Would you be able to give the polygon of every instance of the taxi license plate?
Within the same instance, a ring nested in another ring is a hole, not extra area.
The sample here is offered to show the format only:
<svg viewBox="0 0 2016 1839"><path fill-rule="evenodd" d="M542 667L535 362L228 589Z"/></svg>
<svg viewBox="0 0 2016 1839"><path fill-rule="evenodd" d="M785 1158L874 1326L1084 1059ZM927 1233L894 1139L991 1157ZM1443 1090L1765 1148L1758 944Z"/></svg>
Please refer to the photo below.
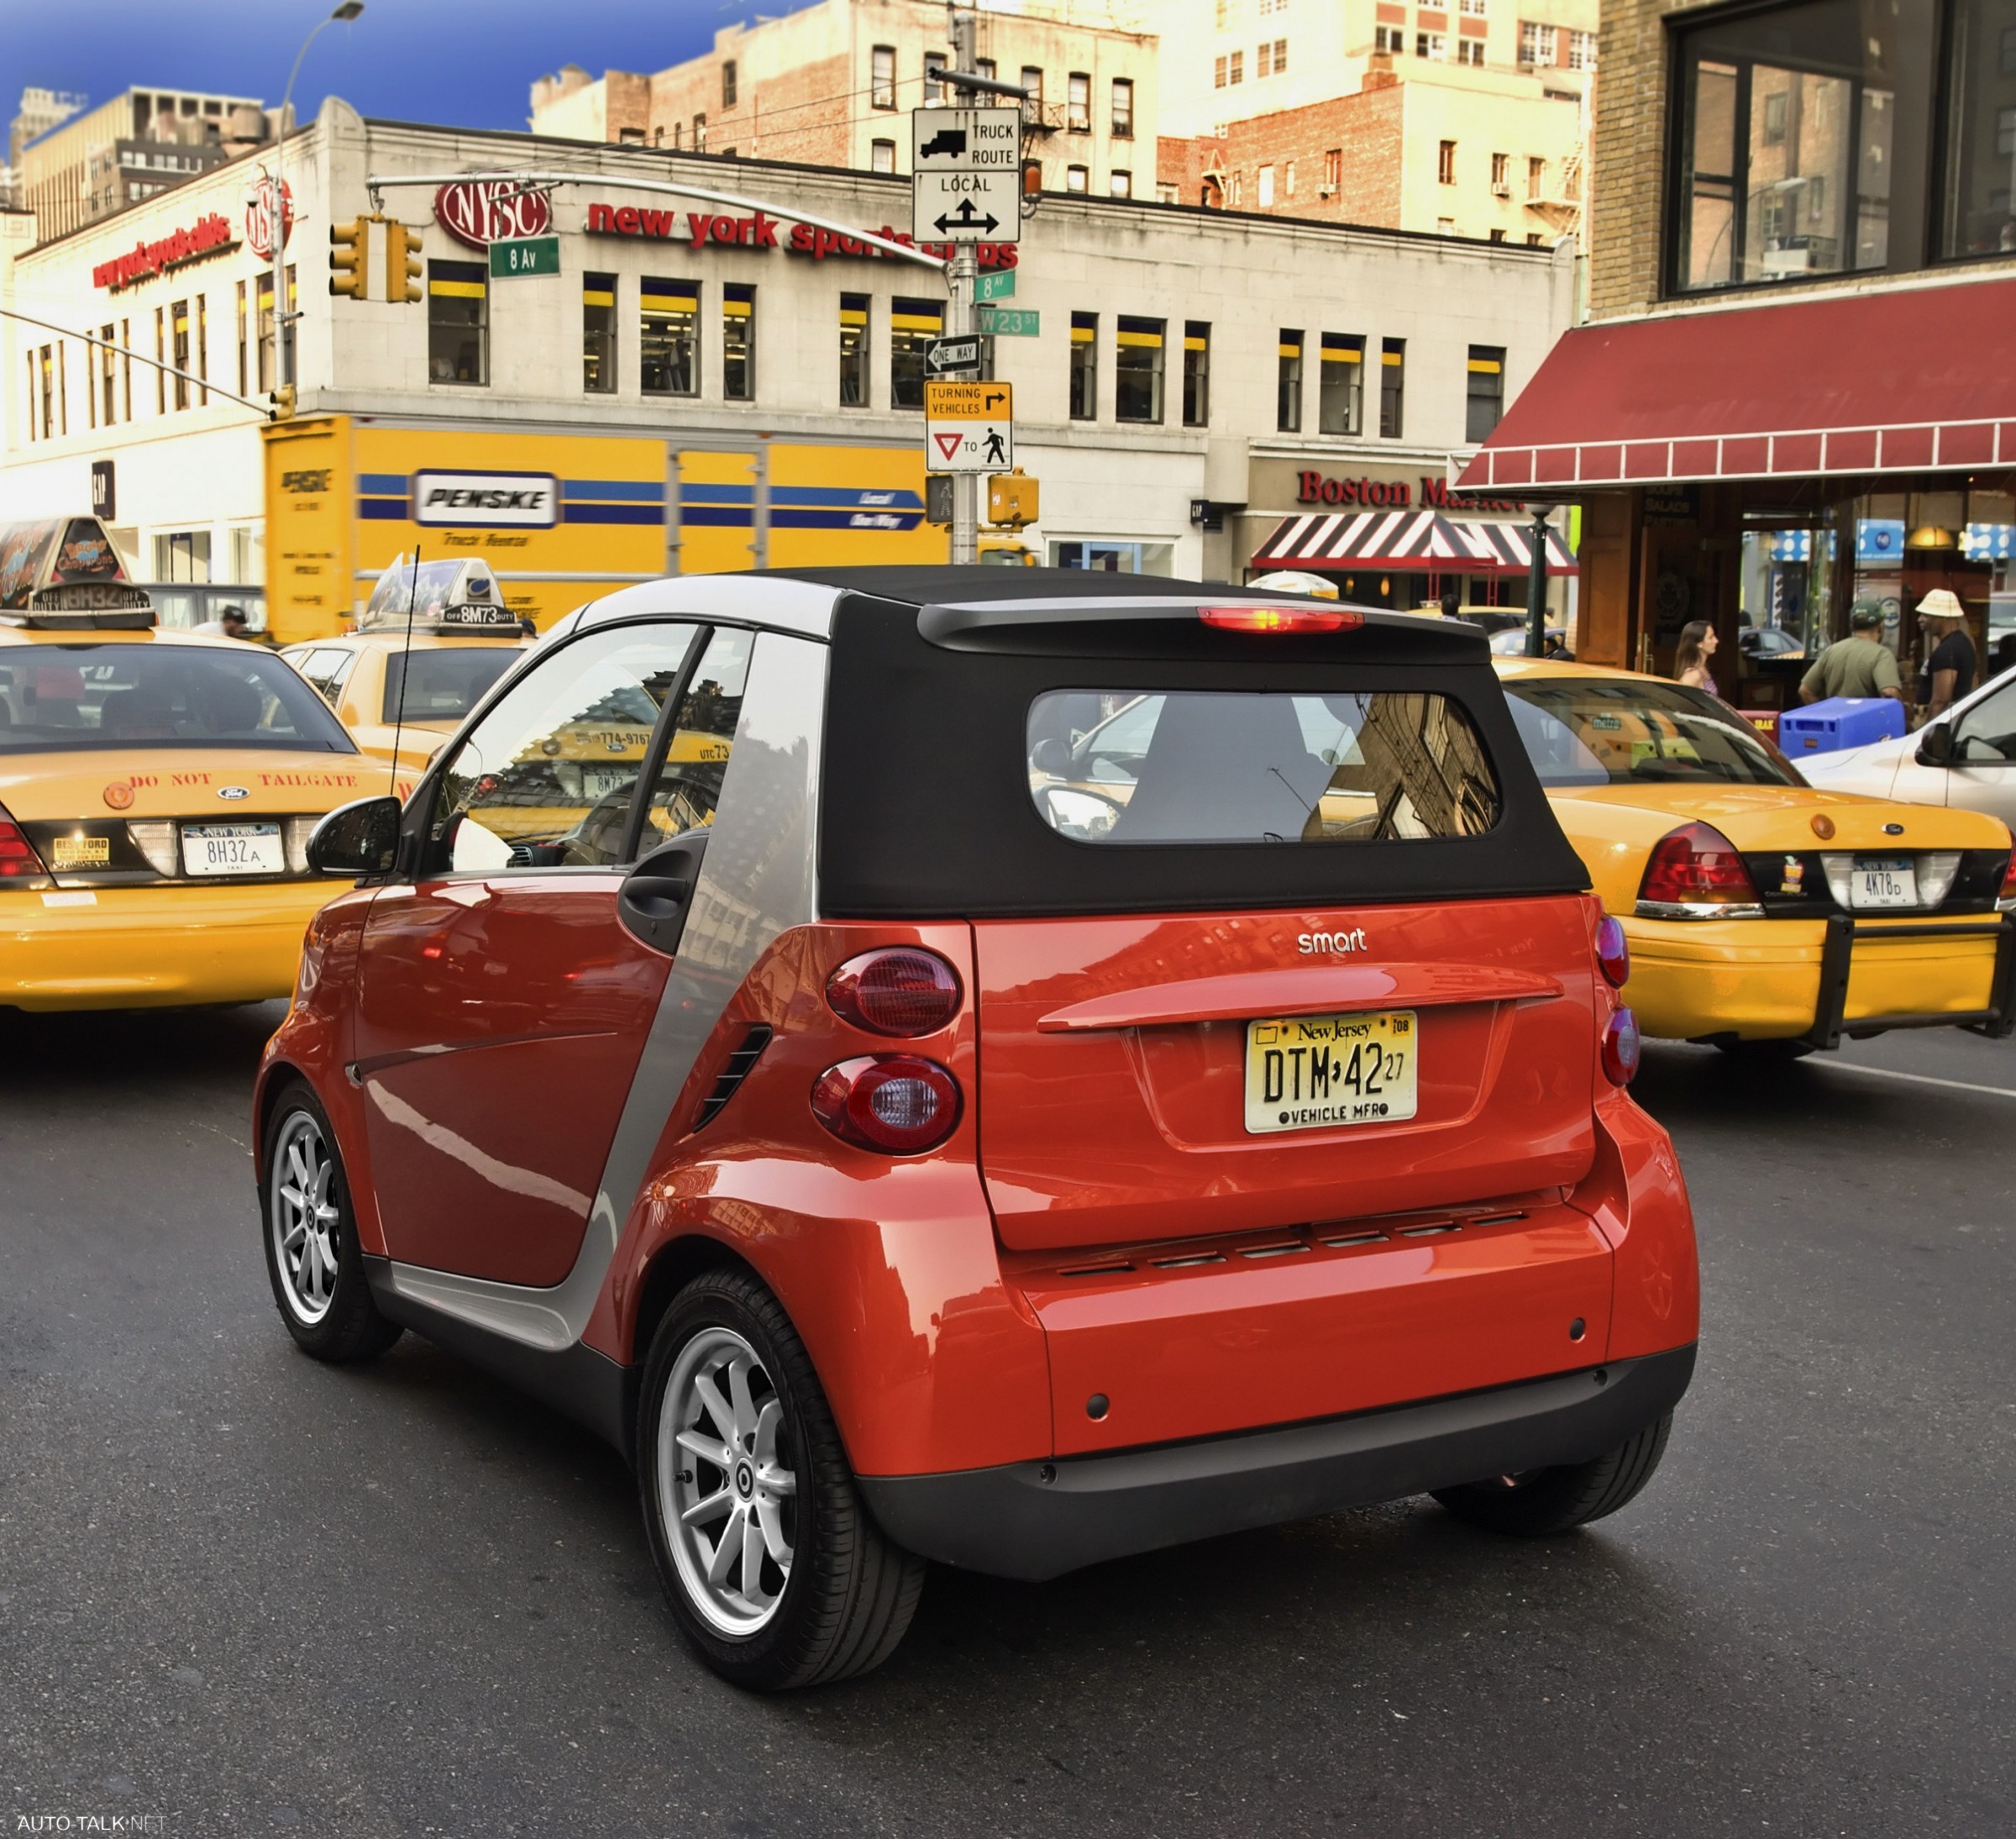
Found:
<svg viewBox="0 0 2016 1839"><path fill-rule="evenodd" d="M584 769L582 775L584 795L591 800L597 801L627 790L637 777L636 768L606 770Z"/></svg>
<svg viewBox="0 0 2016 1839"><path fill-rule="evenodd" d="M183 825L181 837L185 874L194 876L283 874L286 867L284 850L278 823L241 823L234 824Z"/></svg>
<svg viewBox="0 0 2016 1839"><path fill-rule="evenodd" d="M1908 857L1892 858L1858 856L1854 859L1851 889L1851 906L1856 910L1915 907L1919 903L1914 862Z"/></svg>
<svg viewBox="0 0 2016 1839"><path fill-rule="evenodd" d="M1416 1017L1414 1011L1358 1012L1252 1021L1247 1031L1244 1127L1251 1134L1405 1120L1415 1116L1417 1104Z"/></svg>

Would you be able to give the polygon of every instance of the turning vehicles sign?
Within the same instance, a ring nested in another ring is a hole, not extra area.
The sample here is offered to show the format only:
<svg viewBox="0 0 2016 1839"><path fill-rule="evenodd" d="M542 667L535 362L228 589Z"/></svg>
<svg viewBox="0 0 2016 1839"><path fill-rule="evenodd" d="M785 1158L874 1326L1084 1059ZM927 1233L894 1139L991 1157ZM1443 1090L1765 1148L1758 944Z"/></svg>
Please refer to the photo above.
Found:
<svg viewBox="0 0 2016 1839"><path fill-rule="evenodd" d="M1021 116L1015 108L924 108L912 112L913 234L920 240L1010 243L1019 240Z"/></svg>
<svg viewBox="0 0 2016 1839"><path fill-rule="evenodd" d="M1011 386L1005 382L928 381L925 384L927 425L926 463L927 472L985 473L1007 470L1013 465Z"/></svg>

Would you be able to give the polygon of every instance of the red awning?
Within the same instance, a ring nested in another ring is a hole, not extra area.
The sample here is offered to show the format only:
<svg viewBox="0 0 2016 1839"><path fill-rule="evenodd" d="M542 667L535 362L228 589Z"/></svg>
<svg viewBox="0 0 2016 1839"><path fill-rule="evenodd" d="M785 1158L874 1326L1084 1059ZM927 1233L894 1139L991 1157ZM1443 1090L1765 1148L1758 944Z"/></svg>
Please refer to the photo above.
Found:
<svg viewBox="0 0 2016 1839"><path fill-rule="evenodd" d="M1531 492L1532 488L1942 470L2016 465L2016 368L2008 360L2010 328L2016 324L2016 280L2003 279L1672 314L1579 328L1565 334L1459 479L1460 489Z"/></svg>
<svg viewBox="0 0 2016 1839"><path fill-rule="evenodd" d="M1431 509L1299 514L1284 518L1252 555L1251 567L1341 571L1373 567L1475 575L1525 575L1531 565L1526 526L1451 519ZM1555 533L1549 531L1549 574L1576 574L1575 560Z"/></svg>

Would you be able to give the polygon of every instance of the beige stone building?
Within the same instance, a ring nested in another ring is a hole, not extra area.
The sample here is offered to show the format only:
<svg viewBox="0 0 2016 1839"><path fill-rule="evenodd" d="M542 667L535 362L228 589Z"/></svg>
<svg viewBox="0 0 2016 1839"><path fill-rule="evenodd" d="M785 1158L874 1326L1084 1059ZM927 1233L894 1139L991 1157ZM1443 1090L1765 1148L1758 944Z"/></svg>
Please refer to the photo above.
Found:
<svg viewBox="0 0 2016 1839"><path fill-rule="evenodd" d="M939 0L822 0L795 13L720 30L711 52L649 76L611 70L597 78L574 66L533 85L531 127L538 134L890 173L910 170L909 111L951 98L932 72L949 67L948 13ZM1027 88L1026 156L1041 167L1043 188L1105 197L1152 196L1158 117L1156 40L1152 34L1116 26L1110 7L1040 8L978 13L977 72Z"/></svg>

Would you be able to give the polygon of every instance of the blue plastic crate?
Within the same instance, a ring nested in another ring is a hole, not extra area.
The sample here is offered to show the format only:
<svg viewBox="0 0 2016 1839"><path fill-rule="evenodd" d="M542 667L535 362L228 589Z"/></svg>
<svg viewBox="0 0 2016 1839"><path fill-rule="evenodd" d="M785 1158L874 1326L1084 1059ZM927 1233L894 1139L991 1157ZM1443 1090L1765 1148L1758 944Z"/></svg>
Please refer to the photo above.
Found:
<svg viewBox="0 0 2016 1839"><path fill-rule="evenodd" d="M1808 753L1837 751L1903 735L1906 728L1905 711L1901 702L1888 697L1863 698L1835 697L1781 714L1778 722L1778 745L1793 759Z"/></svg>

